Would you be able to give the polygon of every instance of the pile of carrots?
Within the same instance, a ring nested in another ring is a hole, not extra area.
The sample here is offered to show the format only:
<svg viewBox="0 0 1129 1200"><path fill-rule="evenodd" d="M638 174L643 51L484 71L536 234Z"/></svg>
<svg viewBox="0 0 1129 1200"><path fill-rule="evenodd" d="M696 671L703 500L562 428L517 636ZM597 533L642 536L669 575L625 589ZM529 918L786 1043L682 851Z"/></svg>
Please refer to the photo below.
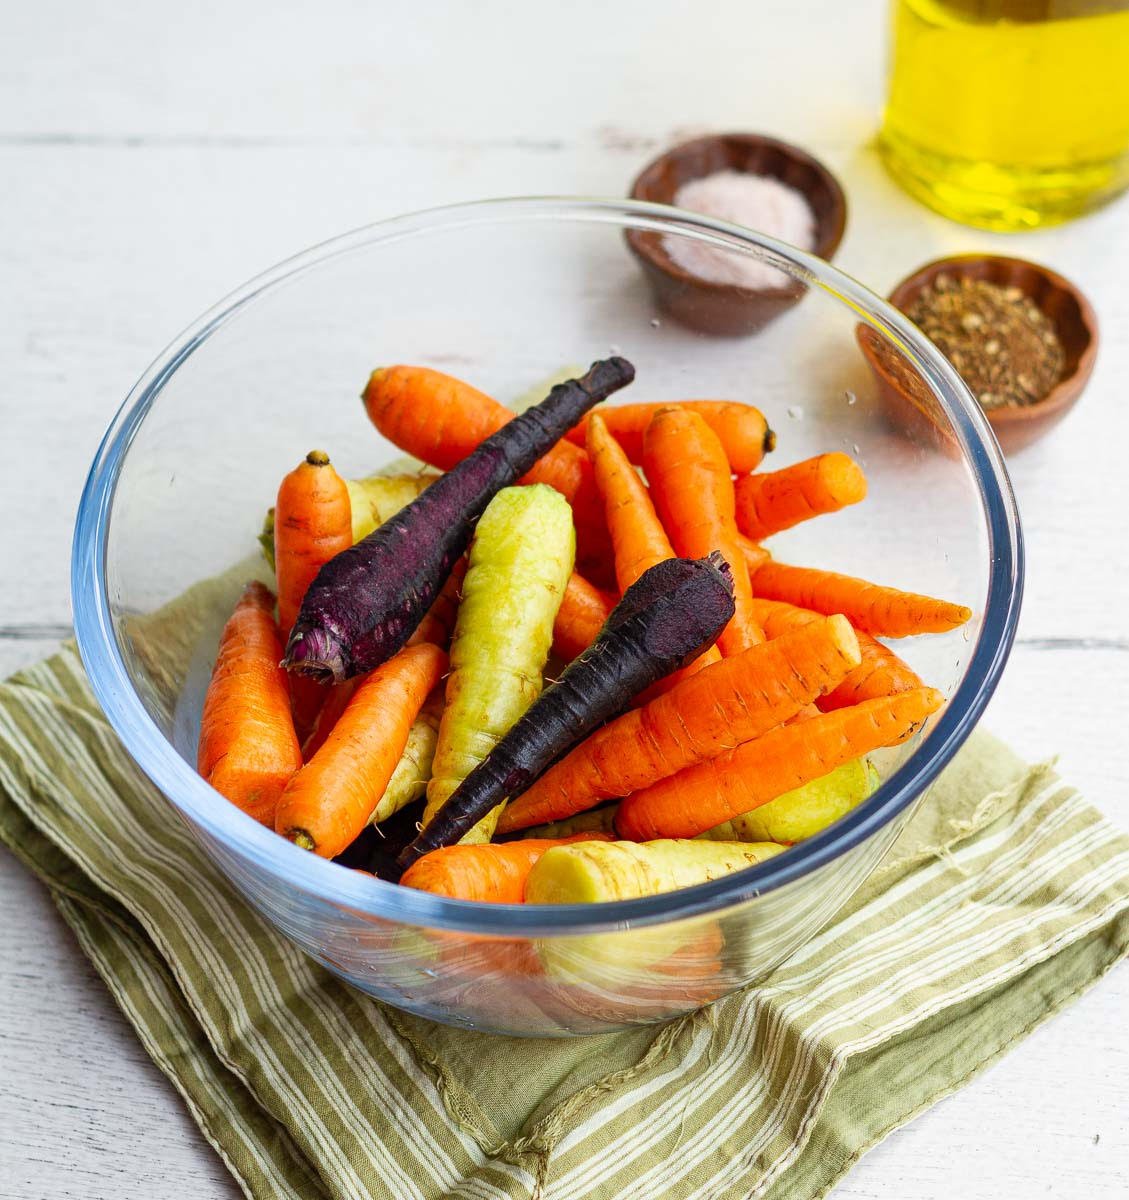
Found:
<svg viewBox="0 0 1129 1200"><path fill-rule="evenodd" d="M275 590L250 582L224 629L201 720L198 770L227 799L298 846L330 859L358 846L393 815L425 800L426 806L397 845L402 884L461 899L509 903L589 902L653 894L746 868L786 848L769 840L742 841L742 820L760 808L833 792L839 778L868 779L867 755L913 737L944 700L881 640L951 631L972 615L961 605L774 558L761 543L794 525L862 502L868 486L860 465L836 451L771 471L760 469L776 439L756 407L724 400L594 406L635 376L630 363L613 358L553 390L521 417L469 385L426 367L398 366L374 371L363 394L366 412L382 435L438 472L344 480L323 451L312 451L281 482L263 544L275 572Z"/></svg>

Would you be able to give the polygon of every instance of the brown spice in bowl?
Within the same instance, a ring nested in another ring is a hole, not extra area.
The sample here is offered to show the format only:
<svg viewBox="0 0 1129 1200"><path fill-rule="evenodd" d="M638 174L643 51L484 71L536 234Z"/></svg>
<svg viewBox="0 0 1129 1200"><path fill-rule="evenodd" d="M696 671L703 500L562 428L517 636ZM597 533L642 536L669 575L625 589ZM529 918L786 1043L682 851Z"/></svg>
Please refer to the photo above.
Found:
<svg viewBox="0 0 1129 1200"><path fill-rule="evenodd" d="M1052 323L1020 288L971 277L940 274L916 299L906 314L944 353L986 411L1006 407L1025 407L1045 398L1062 376L1066 355Z"/></svg>

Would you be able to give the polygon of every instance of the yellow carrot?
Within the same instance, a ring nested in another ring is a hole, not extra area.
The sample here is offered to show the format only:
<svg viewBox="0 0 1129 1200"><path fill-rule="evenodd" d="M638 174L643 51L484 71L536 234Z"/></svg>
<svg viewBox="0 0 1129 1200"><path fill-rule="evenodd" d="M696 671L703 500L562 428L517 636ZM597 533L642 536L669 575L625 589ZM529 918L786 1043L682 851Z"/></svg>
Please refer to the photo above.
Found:
<svg viewBox="0 0 1129 1200"><path fill-rule="evenodd" d="M525 897L528 904L565 904L609 902L659 894L694 885L756 865L781 852L782 847L772 844L711 842L704 840L661 839L645 843L605 841L583 841L548 849L535 864L526 881Z"/></svg>
<svg viewBox="0 0 1129 1200"><path fill-rule="evenodd" d="M572 567L575 543L570 509L562 495L545 485L505 488L492 500L477 525L470 551L451 649L451 668L423 822L427 826L463 781L540 694L555 619ZM471 829L464 841L490 841L498 815L496 808Z"/></svg>

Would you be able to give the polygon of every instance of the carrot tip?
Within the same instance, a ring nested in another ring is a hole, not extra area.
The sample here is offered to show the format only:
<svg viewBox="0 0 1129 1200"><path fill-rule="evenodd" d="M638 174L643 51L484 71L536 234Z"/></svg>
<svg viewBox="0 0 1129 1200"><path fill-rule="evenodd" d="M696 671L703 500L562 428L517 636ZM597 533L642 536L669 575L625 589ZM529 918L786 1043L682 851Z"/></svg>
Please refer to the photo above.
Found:
<svg viewBox="0 0 1129 1200"><path fill-rule="evenodd" d="M307 455L305 460L308 465L320 467L330 465L330 460L328 454L323 450L312 450Z"/></svg>
<svg viewBox="0 0 1129 1200"><path fill-rule="evenodd" d="M764 453L771 453L776 449L777 441L777 436L774 430L766 426L762 445Z"/></svg>
<svg viewBox="0 0 1129 1200"><path fill-rule="evenodd" d="M341 683L346 677L346 661L339 642L333 635L324 629L301 630L296 626L287 645L281 665L288 670L324 683Z"/></svg>
<svg viewBox="0 0 1129 1200"><path fill-rule="evenodd" d="M307 831L300 829L292 829L287 835L290 841L295 845L301 849L313 852L316 850L316 844L314 840Z"/></svg>

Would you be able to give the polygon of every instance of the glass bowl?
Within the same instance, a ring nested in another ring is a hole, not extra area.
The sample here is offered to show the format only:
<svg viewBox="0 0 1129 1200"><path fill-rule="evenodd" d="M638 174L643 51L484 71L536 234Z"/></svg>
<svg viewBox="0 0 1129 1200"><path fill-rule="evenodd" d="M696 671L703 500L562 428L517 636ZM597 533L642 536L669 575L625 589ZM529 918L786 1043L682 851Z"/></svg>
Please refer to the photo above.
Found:
<svg viewBox="0 0 1129 1200"><path fill-rule="evenodd" d="M268 271L203 316L159 357L128 396L97 452L78 513L72 569L76 634L93 688L123 743L249 903L305 952L367 994L429 1018L482 1030L552 1036L601 1032L684 1013L763 976L817 933L874 868L937 775L968 735L993 691L1012 642L1021 596L1022 552L1016 509L1001 456L979 408L945 360L898 312L828 264L745 229L662 206L626 201L549 198L483 202L405 216L338 238ZM737 398L760 405L779 434L775 466L837 448L856 455L868 473L871 495L863 506L802 525L772 541L777 557L841 570L967 603L976 616L962 631L899 643L898 652L951 700L923 737L878 759L883 782L869 799L830 828L751 870L668 895L596 906L524 907L458 902L378 881L303 852L242 814L199 778L193 768L200 709L220 629L245 578L265 572L254 541L282 476L311 447L325 447L344 476L370 473L400 454L370 427L357 396L373 366L418 361L463 377L502 400L515 398L567 364L585 364L614 350L635 362L638 380L619 399ZM771 327L748 339L714 338L660 317L623 236L630 231L696 239L771 263L807 287L805 299ZM888 342L929 385L946 428L948 452L888 427L856 337L860 323Z"/></svg>

